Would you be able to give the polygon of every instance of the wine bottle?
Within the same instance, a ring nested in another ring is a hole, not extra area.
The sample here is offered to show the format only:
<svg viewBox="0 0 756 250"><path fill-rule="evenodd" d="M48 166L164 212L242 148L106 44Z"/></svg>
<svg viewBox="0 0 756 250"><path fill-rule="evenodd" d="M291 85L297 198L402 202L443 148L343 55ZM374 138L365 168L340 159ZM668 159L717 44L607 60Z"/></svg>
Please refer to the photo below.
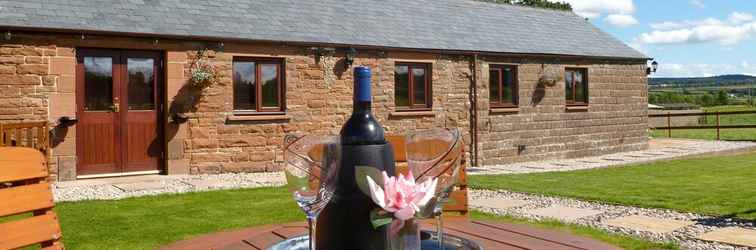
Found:
<svg viewBox="0 0 756 250"><path fill-rule="evenodd" d="M392 145L386 142L384 135L384 129L374 117L371 110L372 99L371 92L371 70L366 67L355 67L354 72L354 87L353 112L351 116L343 126L340 133L341 143L341 151L340 167L335 195L330 202L319 215L317 226L316 241L316 249L348 249L381 250L386 249L388 236L385 227L374 228L370 220L370 212L377 207L369 196L360 191L356 181L355 170L357 166L372 167L380 171L385 171L390 175L394 175L395 164Z"/></svg>
<svg viewBox="0 0 756 250"><path fill-rule="evenodd" d="M340 133L341 141L342 145L374 145L385 144L384 129L373 116L371 108L372 104L371 85L371 72L369 68L365 67L356 67L354 70L355 80L353 106L353 112L351 116L343 126Z"/></svg>

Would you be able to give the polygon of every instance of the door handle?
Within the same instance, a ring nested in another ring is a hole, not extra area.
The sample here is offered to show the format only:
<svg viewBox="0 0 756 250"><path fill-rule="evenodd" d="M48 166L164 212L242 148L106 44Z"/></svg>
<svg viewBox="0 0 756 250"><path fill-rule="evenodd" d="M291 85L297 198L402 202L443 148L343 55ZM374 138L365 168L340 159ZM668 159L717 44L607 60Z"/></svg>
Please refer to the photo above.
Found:
<svg viewBox="0 0 756 250"><path fill-rule="evenodd" d="M111 108L113 112L120 112L120 105L119 100L116 96L116 98L114 98L113 103L110 108Z"/></svg>

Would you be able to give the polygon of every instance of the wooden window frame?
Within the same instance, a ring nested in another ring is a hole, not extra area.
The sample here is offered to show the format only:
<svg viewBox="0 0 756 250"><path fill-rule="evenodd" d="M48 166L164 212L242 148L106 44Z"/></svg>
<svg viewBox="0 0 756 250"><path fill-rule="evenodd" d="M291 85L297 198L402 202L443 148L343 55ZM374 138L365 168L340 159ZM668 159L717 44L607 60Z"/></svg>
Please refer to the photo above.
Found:
<svg viewBox="0 0 756 250"><path fill-rule="evenodd" d="M565 98L566 104L568 106L588 106L590 101L589 100L589 89L588 68L581 68L574 67L570 68L565 68L565 75L570 71L572 75L572 82L568 83L565 76L565 93L567 90L567 86L569 83L572 87L572 100ZM576 92L577 94L575 83L575 72L582 71L583 80L582 79L585 96L585 102L579 101L575 101L576 97Z"/></svg>
<svg viewBox="0 0 756 250"><path fill-rule="evenodd" d="M285 60L282 58L270 58L248 57L234 57L232 63L232 76L234 76L234 64L237 62L255 62L255 86L254 90L255 100L255 110L238 110L234 106L233 108L234 115L272 115L285 114L286 108L286 95ZM261 64L275 64L277 67L278 89L278 107L263 107L262 90L262 85L260 80L261 74ZM235 89L236 84L232 78L232 105L233 107L236 103L235 96L236 96Z"/></svg>
<svg viewBox="0 0 756 250"><path fill-rule="evenodd" d="M499 77L499 89L498 93L499 101L491 101L489 100L491 108L517 108L519 101L519 95L518 91L519 87L518 73L518 69L517 65L505 65L507 64L499 65L489 65L489 92L490 90L490 72L494 70L498 71ZM510 68L513 73L513 82L511 87L510 85L510 90L512 94L512 102L504 102L503 94L504 90L504 81L505 81L503 72L505 68Z"/></svg>
<svg viewBox="0 0 756 250"><path fill-rule="evenodd" d="M408 62L396 62L394 69L396 75L396 67L403 66L408 66L408 96L409 106L396 106L396 99L395 101L396 111L428 111L432 110L432 92L432 63ZM425 87L426 91L425 96L425 104L415 104L414 95L414 88L415 84L413 75L412 70L414 68L423 68L425 71ZM397 84L395 79L394 85Z"/></svg>

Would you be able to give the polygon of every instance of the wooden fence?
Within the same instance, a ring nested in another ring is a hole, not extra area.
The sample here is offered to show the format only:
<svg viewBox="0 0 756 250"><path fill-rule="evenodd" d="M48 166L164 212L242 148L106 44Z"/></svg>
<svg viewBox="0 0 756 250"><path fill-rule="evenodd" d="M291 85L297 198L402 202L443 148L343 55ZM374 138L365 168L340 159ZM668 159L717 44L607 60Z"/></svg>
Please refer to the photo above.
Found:
<svg viewBox="0 0 756 250"><path fill-rule="evenodd" d="M681 113L652 114L649 114L649 118L656 117L667 117L667 126L655 127L651 127L651 129L662 130L667 130L668 137L672 137L672 130L683 129L716 129L716 139L720 141L720 129L733 129L756 128L756 124L729 124L721 125L720 116L749 114L756 114L756 110L749 110L747 111L738 111L716 112L703 112ZM684 126L672 126L672 117L682 117L691 116L706 117L711 115L715 116L715 125L700 125L692 126L688 125Z"/></svg>

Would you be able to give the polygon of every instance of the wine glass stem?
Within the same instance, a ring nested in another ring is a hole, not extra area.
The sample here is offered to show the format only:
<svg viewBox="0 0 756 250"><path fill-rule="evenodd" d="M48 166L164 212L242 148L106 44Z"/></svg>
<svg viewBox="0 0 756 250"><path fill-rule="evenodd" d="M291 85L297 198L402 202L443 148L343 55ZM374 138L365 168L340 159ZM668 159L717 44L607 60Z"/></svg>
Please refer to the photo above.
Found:
<svg viewBox="0 0 756 250"><path fill-rule="evenodd" d="M445 249L443 229L443 222L442 218L443 212L441 212L437 217L437 233L439 245L439 249L443 250Z"/></svg>
<svg viewBox="0 0 756 250"><path fill-rule="evenodd" d="M311 250L315 250L316 230L316 217L312 217L308 216L307 218L309 231L309 249Z"/></svg>

